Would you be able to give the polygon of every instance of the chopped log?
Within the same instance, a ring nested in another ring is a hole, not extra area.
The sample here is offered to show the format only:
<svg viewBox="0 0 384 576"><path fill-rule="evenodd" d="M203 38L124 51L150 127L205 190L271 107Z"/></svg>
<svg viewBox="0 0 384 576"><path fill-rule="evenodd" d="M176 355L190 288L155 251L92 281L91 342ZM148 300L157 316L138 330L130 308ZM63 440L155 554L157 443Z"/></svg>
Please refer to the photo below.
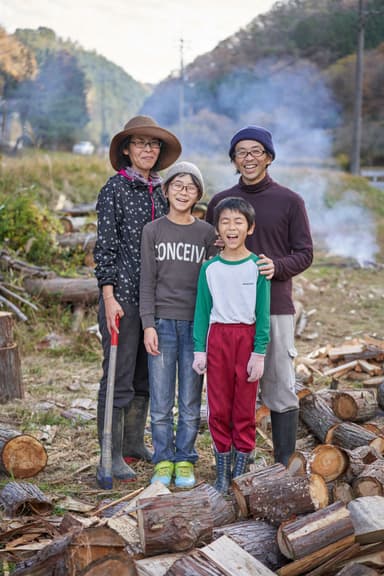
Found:
<svg viewBox="0 0 384 576"><path fill-rule="evenodd" d="M320 444L314 448L311 452L295 451L291 456L288 462L287 468L289 473L293 476L304 476L313 473L318 474L323 477L326 482L334 480L344 474L348 466L348 459L343 449L329 444Z"/></svg>
<svg viewBox="0 0 384 576"><path fill-rule="evenodd" d="M320 444L312 450L309 461L310 471L323 477L326 482L334 480L342 475L346 470L348 466L348 458L344 450L336 446L329 444Z"/></svg>
<svg viewBox="0 0 384 576"><path fill-rule="evenodd" d="M380 375L382 372L382 368L376 364L372 364L366 360L362 360L362 359L358 361L359 365L360 368L365 372L371 376Z"/></svg>
<svg viewBox="0 0 384 576"><path fill-rule="evenodd" d="M347 456L349 461L348 468L349 475L354 478L360 475L363 471L367 465L371 464L377 460L381 458L381 456L377 450L372 446L361 446L354 449L350 450L345 449L344 451Z"/></svg>
<svg viewBox="0 0 384 576"><path fill-rule="evenodd" d="M290 563L277 570L278 576L298 576L304 574L308 575L309 571L314 568L323 564L332 558L332 566L333 564L333 560L343 553L350 557L358 552L360 548L360 545L354 542L355 538L353 534L314 552L308 556Z"/></svg>
<svg viewBox="0 0 384 576"><path fill-rule="evenodd" d="M126 552L121 552L120 555L115 554L109 555L105 558L103 557L95 560L86 566L84 570L81 573L82 576L105 576L115 574L119 576L137 576L136 570L131 559Z"/></svg>
<svg viewBox="0 0 384 576"><path fill-rule="evenodd" d="M369 544L384 541L384 498L381 496L367 496L354 499L348 505L348 509L350 513L355 532L356 540L362 544Z"/></svg>
<svg viewBox="0 0 384 576"><path fill-rule="evenodd" d="M73 303L93 304L97 303L99 295L99 291L95 277L83 278L85 277L73 278L56 277L43 280L36 278L24 278L24 288L31 294L37 296L45 300L53 300L64 303L68 302Z"/></svg>
<svg viewBox="0 0 384 576"><path fill-rule="evenodd" d="M208 558L204 556L200 550L195 550L175 561L170 568L165 574L165 576L225 576L225 573L219 568ZM158 576L157 571L154 575Z"/></svg>
<svg viewBox="0 0 384 576"><path fill-rule="evenodd" d="M373 378L367 378L363 383L363 387L366 388L378 386L381 384L384 384L384 375L380 375L382 376L371 377Z"/></svg>
<svg viewBox="0 0 384 576"><path fill-rule="evenodd" d="M197 486L193 489L194 492L202 494L202 496L208 498L210 505L212 516L212 521L213 527L221 526L232 523L236 520L236 511L233 502L227 499L212 486L206 483L204 483Z"/></svg>
<svg viewBox="0 0 384 576"><path fill-rule="evenodd" d="M333 502L340 501L346 505L353 499L353 495L352 486L347 482L343 480L336 480L333 482L328 483L329 492L331 492L330 501Z"/></svg>
<svg viewBox="0 0 384 576"><path fill-rule="evenodd" d="M358 363L358 360L353 360L351 361L336 367L332 368L329 369L323 372L323 376L326 377L340 377L346 374L352 370L355 369Z"/></svg>
<svg viewBox="0 0 384 576"><path fill-rule="evenodd" d="M30 483L12 481L6 484L0 493L0 505L8 516L12 516L36 514L43 515L48 514L52 511L53 507L51 502L38 487Z"/></svg>
<svg viewBox="0 0 384 576"><path fill-rule="evenodd" d="M271 576L275 573L245 551L231 539L224 535L210 544L201 549L201 553L215 564L219 568L225 576L232 576L236 574L236 576Z"/></svg>
<svg viewBox="0 0 384 576"><path fill-rule="evenodd" d="M240 510L240 514L243 518L247 518L250 512L249 507L249 497L251 492L257 489L257 486L264 483L265 480L276 479L287 474L287 469L282 463L277 463L252 472L250 472L235 478L232 481L232 488L238 505Z"/></svg>
<svg viewBox="0 0 384 576"><path fill-rule="evenodd" d="M383 488L384 480L384 459L379 459L371 464L367 465L358 477L353 481L352 486L355 497L370 496L376 496L374 495L382 496L384 492Z"/></svg>
<svg viewBox="0 0 384 576"><path fill-rule="evenodd" d="M372 568L366 565L353 563L349 563L349 564L345 566L342 570L338 571L335 576L379 576L379 572Z"/></svg>
<svg viewBox="0 0 384 576"><path fill-rule="evenodd" d="M36 475L44 469L47 463L48 456L44 446L41 442L32 436L27 434L23 434L17 431L0 427L0 471L17 478L28 478Z"/></svg>
<svg viewBox="0 0 384 576"><path fill-rule="evenodd" d="M295 560L305 557L318 550L354 534L354 529L350 514L346 506L339 501L322 509L307 515L294 521L281 524L277 532L277 540L280 550L287 558Z"/></svg>
<svg viewBox="0 0 384 576"><path fill-rule="evenodd" d="M214 529L213 534L213 539L215 540L223 535L227 536L237 543L243 549L268 567L272 570L275 570L288 562L281 553L276 540L277 529L266 522L259 520L243 520L238 522Z"/></svg>
<svg viewBox="0 0 384 576"><path fill-rule="evenodd" d="M377 402L379 407L383 410L384 410L384 379L383 382L378 385L377 392Z"/></svg>
<svg viewBox="0 0 384 576"><path fill-rule="evenodd" d="M315 511L328 505L328 491L325 481L319 476L314 474L309 477L292 477L287 473L286 475L259 483L255 486L249 496L249 507L252 517L266 520L275 526L297 515Z"/></svg>
<svg viewBox="0 0 384 576"><path fill-rule="evenodd" d="M287 471L293 476L304 476L308 475L310 471L309 468L309 460L311 452L309 451L304 451L296 450L290 457L288 461L287 467Z"/></svg>
<svg viewBox="0 0 384 576"><path fill-rule="evenodd" d="M97 559L109 556L115 556L124 557L125 563L133 565L133 562L124 551L125 541L109 527L99 525L80 529L76 529L63 538L55 539L52 543L45 547L32 558L24 562L14 574L18 576L55 576L59 574L78 574Z"/></svg>
<svg viewBox="0 0 384 576"><path fill-rule="evenodd" d="M361 343L354 344L343 344L342 346L334 347L329 349L327 354L329 358L333 361L339 360L341 359L345 359L345 356L353 354L356 355L360 355L364 350L365 346Z"/></svg>
<svg viewBox="0 0 384 576"><path fill-rule="evenodd" d="M343 420L348 420L354 422L358 422L367 421L375 415L377 408L376 396L372 390L343 390L337 392L333 398L332 403L333 410L337 417Z"/></svg>
<svg viewBox="0 0 384 576"><path fill-rule="evenodd" d="M184 553L174 553L172 554L163 554L158 556L154 556L137 560L134 562L137 574L137 576L164 576L168 574L168 570L172 567L177 560L185 557Z"/></svg>
<svg viewBox="0 0 384 576"><path fill-rule="evenodd" d="M213 527L212 512L208 497L197 491L192 490L184 493L176 493L160 495L154 498L140 498L140 507L137 513L140 539L144 555L153 555L165 552L177 552L189 550L198 545L211 540Z"/></svg>
<svg viewBox="0 0 384 576"><path fill-rule="evenodd" d="M319 395L311 393L300 400L300 417L320 442L325 443L326 441L326 436L329 429L340 421L325 401L319 396Z"/></svg>
<svg viewBox="0 0 384 576"><path fill-rule="evenodd" d="M24 389L21 371L21 365L18 347L14 340L13 333L14 323L13 314L8 312L0 312L0 403L3 404L14 398L24 398Z"/></svg>
<svg viewBox="0 0 384 576"><path fill-rule="evenodd" d="M369 431L359 424L347 422L342 422L331 427L327 432L325 442L337 445L347 449L351 449L351 450L360 446L367 445L374 447L382 455L384 451L384 437L380 437Z"/></svg>
<svg viewBox="0 0 384 576"><path fill-rule="evenodd" d="M31 276L47 278L54 277L55 273L47 268L45 268L29 264L23 261L16 259L12 257L4 250L0 250L0 262L8 269L12 269L16 270L26 276Z"/></svg>

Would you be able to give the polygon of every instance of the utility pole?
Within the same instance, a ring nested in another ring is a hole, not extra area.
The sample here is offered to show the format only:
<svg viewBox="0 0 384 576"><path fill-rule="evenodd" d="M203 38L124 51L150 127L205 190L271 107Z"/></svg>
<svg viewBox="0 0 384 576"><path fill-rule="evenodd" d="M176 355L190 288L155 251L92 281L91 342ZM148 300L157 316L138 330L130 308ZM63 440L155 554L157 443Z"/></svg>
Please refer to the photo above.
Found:
<svg viewBox="0 0 384 576"><path fill-rule="evenodd" d="M353 122L353 134L351 160L351 174L360 174L360 156L361 144L362 122L362 106L363 84L364 45L364 23L363 0L358 0L358 40L356 60L355 83L354 113Z"/></svg>
<svg viewBox="0 0 384 576"><path fill-rule="evenodd" d="M180 138L183 143L184 140L184 88L185 84L184 80L184 42L183 38L180 38L180 75L179 108L179 122Z"/></svg>

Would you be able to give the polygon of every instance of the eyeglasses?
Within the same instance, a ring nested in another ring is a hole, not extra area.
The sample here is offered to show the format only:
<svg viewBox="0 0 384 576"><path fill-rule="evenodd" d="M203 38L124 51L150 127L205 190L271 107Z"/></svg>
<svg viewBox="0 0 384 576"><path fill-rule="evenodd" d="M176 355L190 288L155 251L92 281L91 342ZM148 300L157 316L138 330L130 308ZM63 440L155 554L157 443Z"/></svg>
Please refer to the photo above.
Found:
<svg viewBox="0 0 384 576"><path fill-rule="evenodd" d="M193 194L197 192L198 192L198 187L194 184L188 184L184 185L181 181L174 181L170 183L170 187L177 192L181 192L185 189L189 194Z"/></svg>
<svg viewBox="0 0 384 576"><path fill-rule="evenodd" d="M265 152L266 154L266 150L261 148L256 147L249 150L248 150L240 148L240 149L235 151L234 156L241 159L248 157L246 156L250 155L255 158L261 157Z"/></svg>
<svg viewBox="0 0 384 576"><path fill-rule="evenodd" d="M137 139L135 140L130 140L130 143L134 144L138 149L143 149L147 147L148 146L152 149L160 149L162 144L161 140L156 139L148 140L141 139Z"/></svg>

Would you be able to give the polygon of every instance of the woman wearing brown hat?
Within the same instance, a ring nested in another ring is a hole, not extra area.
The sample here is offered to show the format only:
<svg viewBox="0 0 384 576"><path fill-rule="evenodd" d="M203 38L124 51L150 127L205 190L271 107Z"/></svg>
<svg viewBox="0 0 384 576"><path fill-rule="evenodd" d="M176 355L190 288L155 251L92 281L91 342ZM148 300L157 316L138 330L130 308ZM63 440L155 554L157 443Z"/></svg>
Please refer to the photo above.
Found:
<svg viewBox="0 0 384 576"><path fill-rule="evenodd" d="M149 116L135 116L125 125L124 129L113 137L110 146L110 161L117 173L109 179L100 191L97 202L98 232L94 255L96 265L95 272L100 290L99 311L99 325L102 336L103 354L103 374L100 382L97 419L99 443L101 448L103 432L111 334L112 329L119 332L119 340L116 367L112 424L112 474L114 478L125 481L135 480L136 474L123 458L151 460L151 454L144 445L144 430L148 407L147 355L144 346L139 311L140 246L143 226L148 222L166 214L167 202L161 190L161 179L157 172L170 166L181 155L181 145L174 134L161 127ZM116 314L120 317L119 330L116 325Z"/></svg>

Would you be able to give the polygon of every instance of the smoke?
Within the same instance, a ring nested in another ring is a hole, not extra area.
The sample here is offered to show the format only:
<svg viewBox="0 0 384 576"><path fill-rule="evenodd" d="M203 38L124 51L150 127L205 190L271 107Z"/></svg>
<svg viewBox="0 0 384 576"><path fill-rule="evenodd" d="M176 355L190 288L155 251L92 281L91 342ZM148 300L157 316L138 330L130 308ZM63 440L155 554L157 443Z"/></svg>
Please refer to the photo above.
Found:
<svg viewBox="0 0 384 576"><path fill-rule="evenodd" d="M203 159L201 167L209 184L208 189L212 194L237 182L233 170L228 170L228 151L230 139L236 131L248 124L256 124L266 127L272 132L277 157L270 169L271 175L278 174L276 180L298 192L305 200L316 245L331 254L355 259L361 264L374 261L377 250L375 224L372 214L360 204L357 192L345 189L342 172L338 172L337 164L332 155L333 142L332 135L341 122L341 111L326 81L325 75L311 63L303 61L282 61L265 60L250 68L234 71L229 74L193 83L188 81L188 68L183 85L178 78L171 79L154 92L143 108L143 112L153 114L160 123L165 122L182 140L184 157L190 159ZM211 178L210 173L217 174L221 167L220 188L217 177Z"/></svg>

